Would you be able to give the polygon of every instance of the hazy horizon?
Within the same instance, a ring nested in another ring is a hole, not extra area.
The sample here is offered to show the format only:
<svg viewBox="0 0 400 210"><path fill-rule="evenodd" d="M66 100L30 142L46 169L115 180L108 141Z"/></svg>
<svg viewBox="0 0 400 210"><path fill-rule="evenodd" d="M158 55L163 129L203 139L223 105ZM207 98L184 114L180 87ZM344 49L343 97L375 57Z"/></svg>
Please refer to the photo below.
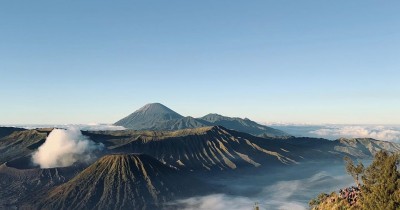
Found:
<svg viewBox="0 0 400 210"><path fill-rule="evenodd" d="M290 124L267 124L267 126L280 130L297 137L306 137L323 138L331 140L335 140L341 138L372 138L374 139L400 143L400 125L376 125L354 124L334 124L304 125L296 124L298 125ZM98 123L91 123L89 124L7 124L0 124L0 127L5 126L17 127L29 129L54 127L57 128L78 128L81 130L120 130L127 129L122 126L118 126L110 124Z"/></svg>

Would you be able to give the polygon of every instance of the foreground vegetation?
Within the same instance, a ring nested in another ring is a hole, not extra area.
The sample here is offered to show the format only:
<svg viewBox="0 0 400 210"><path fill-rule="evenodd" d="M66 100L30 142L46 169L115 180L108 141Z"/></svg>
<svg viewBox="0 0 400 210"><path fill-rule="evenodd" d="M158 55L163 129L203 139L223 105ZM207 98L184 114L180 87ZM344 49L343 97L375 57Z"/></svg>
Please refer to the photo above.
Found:
<svg viewBox="0 0 400 210"><path fill-rule="evenodd" d="M354 210L358 209L367 210L400 210L400 173L398 169L400 157L400 154L391 154L384 151L379 151L375 156L371 165L365 168L362 163L355 164L350 158L346 157L346 170L354 179L356 186L350 189L357 189L357 193L354 193L355 196L350 199L348 197L344 197L344 193L340 194L333 192L329 194L322 193L309 202L310 208L314 210L324 210L328 209L337 210Z"/></svg>

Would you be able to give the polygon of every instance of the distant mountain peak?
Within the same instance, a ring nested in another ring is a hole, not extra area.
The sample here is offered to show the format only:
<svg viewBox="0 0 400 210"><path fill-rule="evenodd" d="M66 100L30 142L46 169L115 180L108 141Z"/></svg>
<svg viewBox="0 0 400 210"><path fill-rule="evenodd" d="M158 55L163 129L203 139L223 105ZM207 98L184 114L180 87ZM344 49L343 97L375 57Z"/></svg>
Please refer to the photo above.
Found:
<svg viewBox="0 0 400 210"><path fill-rule="evenodd" d="M170 110L168 107L160 103L156 102L154 103L148 103L143 106L139 109L137 110L146 110L150 108L160 108Z"/></svg>
<svg viewBox="0 0 400 210"><path fill-rule="evenodd" d="M222 117L224 116L217 113L210 113L204 116L205 117L210 116L208 117L214 116L218 117Z"/></svg>
<svg viewBox="0 0 400 210"><path fill-rule="evenodd" d="M236 117L228 117L215 113L211 113L201 118L185 117L181 115L160 103L149 103L128 116L115 123L115 125L122 126L126 128L138 130L177 130L189 128L194 128L218 125L220 125L230 129L242 132L246 132L257 136L274 137L289 136L288 133L259 124L246 118L244 119Z"/></svg>
<svg viewBox="0 0 400 210"><path fill-rule="evenodd" d="M155 124L159 122L163 122L173 120L178 120L184 117L169 108L165 106L160 103L149 103L134 112L128 116L115 123L115 125L122 126L129 128L138 129L136 130L150 129L154 128Z"/></svg>
<svg viewBox="0 0 400 210"><path fill-rule="evenodd" d="M165 113L169 114L174 115L177 117L175 118L179 118L183 117L171 109L164 105L160 103L150 103L145 105L136 111L137 112L143 112L153 114L161 114Z"/></svg>

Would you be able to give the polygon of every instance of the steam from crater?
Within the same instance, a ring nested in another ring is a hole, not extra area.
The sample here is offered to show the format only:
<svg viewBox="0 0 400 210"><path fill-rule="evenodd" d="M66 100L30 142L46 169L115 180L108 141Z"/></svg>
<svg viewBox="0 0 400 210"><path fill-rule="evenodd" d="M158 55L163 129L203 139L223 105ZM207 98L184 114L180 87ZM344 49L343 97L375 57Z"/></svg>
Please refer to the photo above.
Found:
<svg viewBox="0 0 400 210"><path fill-rule="evenodd" d="M33 163L38 165L42 168L67 167L79 162L90 162L95 156L95 150L101 150L104 146L95 143L87 138L88 137L83 136L80 130L75 128L70 128L66 130L62 129L54 129L49 135L46 140L44 144L39 147L37 151L33 153L32 158Z"/></svg>

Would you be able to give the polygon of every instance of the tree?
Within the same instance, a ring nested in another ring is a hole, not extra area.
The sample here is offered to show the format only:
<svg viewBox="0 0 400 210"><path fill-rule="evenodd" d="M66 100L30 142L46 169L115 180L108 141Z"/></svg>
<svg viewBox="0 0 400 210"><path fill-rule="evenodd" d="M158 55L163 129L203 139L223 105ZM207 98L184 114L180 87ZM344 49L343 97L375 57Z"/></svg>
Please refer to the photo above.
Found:
<svg viewBox="0 0 400 210"><path fill-rule="evenodd" d="M396 167L399 163L399 155L391 154L381 151L376 154L374 159L372 163L364 172L363 176L361 177L363 182L361 202L364 209L369 210L400 210L400 174Z"/></svg>
<svg viewBox="0 0 400 210"><path fill-rule="evenodd" d="M358 187L360 187L360 177L363 173L364 171L364 167L362 163L360 162L356 165L355 166L353 160L349 157L346 156L344 159L346 163L346 170L353 178Z"/></svg>
<svg viewBox="0 0 400 210"><path fill-rule="evenodd" d="M356 166L350 157L345 157L346 167L347 172L353 177L360 189L360 193L358 197L355 205L351 205L345 200L339 200L333 203L320 202L326 200L326 194L321 194L315 199L311 200L309 204L312 209L348 209L377 210L400 210L400 173L398 169L400 161L400 154L392 154L385 151L380 151L375 154L373 162L366 168L359 162ZM330 195L329 198L334 198L334 195Z"/></svg>

